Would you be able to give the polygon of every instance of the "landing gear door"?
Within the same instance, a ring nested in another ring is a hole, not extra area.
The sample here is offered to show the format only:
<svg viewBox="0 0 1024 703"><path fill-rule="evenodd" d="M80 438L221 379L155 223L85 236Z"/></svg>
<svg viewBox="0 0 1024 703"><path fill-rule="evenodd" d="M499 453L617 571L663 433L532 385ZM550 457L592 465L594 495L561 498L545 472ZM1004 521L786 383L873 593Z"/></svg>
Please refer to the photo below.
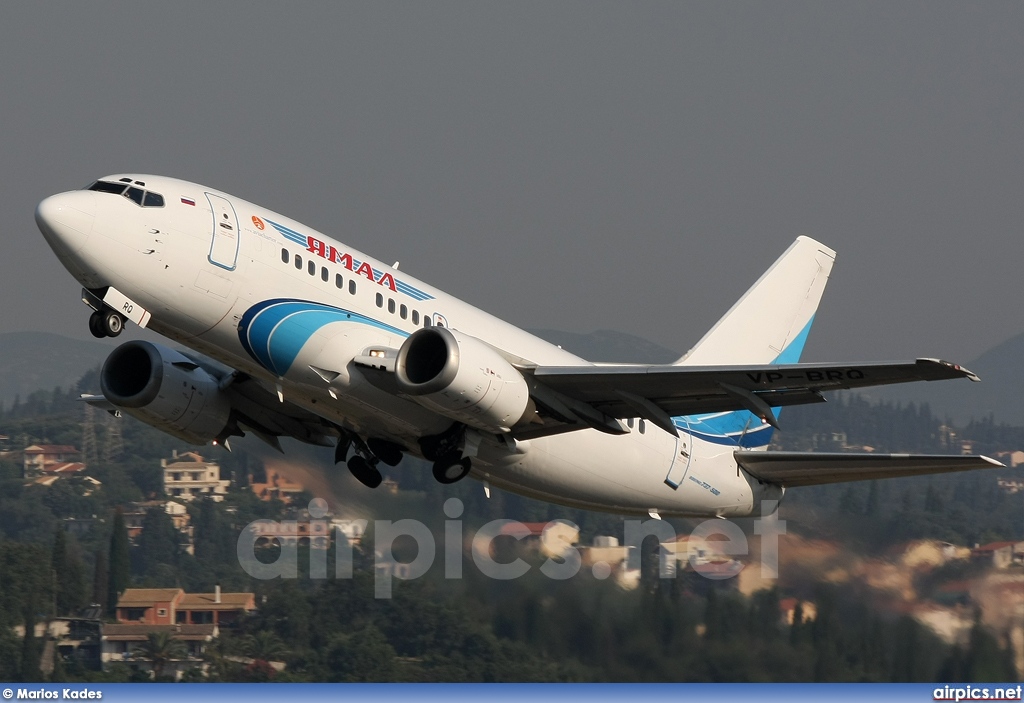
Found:
<svg viewBox="0 0 1024 703"><path fill-rule="evenodd" d="M675 453L668 474L665 479L665 483L674 489L678 488L685 478L690 464L692 448L692 437L687 428L680 428L680 433L676 441Z"/></svg>
<svg viewBox="0 0 1024 703"><path fill-rule="evenodd" d="M239 230L237 218L233 207L229 201L222 197L206 192L206 196L210 203L213 214L213 225L211 246L208 258L209 262L219 267L230 271L236 268L239 248Z"/></svg>

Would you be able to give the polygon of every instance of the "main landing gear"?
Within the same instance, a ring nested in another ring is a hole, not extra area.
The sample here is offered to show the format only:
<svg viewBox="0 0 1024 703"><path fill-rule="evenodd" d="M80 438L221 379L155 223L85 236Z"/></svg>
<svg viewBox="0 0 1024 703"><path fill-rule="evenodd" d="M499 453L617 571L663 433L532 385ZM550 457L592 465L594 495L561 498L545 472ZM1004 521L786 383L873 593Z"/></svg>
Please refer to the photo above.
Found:
<svg viewBox="0 0 1024 703"><path fill-rule="evenodd" d="M89 322L89 329L92 335L97 338L116 337L121 334L124 328L125 318L118 313L112 310L107 309L95 311L90 315Z"/></svg>
<svg viewBox="0 0 1024 703"><path fill-rule="evenodd" d="M468 457L463 457L460 452L455 452L442 457L437 460L433 463L432 472L435 479L442 484L452 484L457 482L464 478L471 471L471 459Z"/></svg>
<svg viewBox="0 0 1024 703"><path fill-rule="evenodd" d="M433 462L432 471L434 478L441 484L452 484L464 478L471 470L471 458L463 455L466 427L460 423L455 423L446 431L439 435L421 438L420 445L424 457Z"/></svg>
<svg viewBox="0 0 1024 703"><path fill-rule="evenodd" d="M383 477L377 466L380 461L389 466L395 466L400 462L403 456L403 450L399 445L380 439L371 439L365 443L358 436L351 434L343 434L339 439L335 452L335 462L340 463L345 461L352 475L361 483L370 488L376 488L382 483ZM350 447L355 447L355 454L346 460Z"/></svg>
<svg viewBox="0 0 1024 703"><path fill-rule="evenodd" d="M379 462L393 467L400 462L404 454L404 447L387 440L374 438L364 441L354 433L343 431L335 448L335 463L345 462L352 475L361 483L370 488L377 488L382 482L383 478L378 466ZM439 483L447 485L461 480L469 474L472 468L471 458L462 454L465 443L465 426L457 423L444 433L420 439L421 450L425 458L432 462L432 474ZM354 454L349 457L350 449Z"/></svg>

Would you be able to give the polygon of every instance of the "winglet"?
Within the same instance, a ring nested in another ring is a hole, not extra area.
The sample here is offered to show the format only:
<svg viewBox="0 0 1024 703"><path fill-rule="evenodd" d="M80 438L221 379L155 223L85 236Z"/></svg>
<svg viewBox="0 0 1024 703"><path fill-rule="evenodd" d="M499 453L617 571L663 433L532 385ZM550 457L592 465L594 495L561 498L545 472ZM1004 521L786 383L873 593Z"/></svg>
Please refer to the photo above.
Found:
<svg viewBox="0 0 1024 703"><path fill-rule="evenodd" d="M963 376L974 382L978 382L981 380L979 376L966 368L959 365L944 360L932 358L926 358L918 360L921 361L933 363L945 366L963 374Z"/></svg>

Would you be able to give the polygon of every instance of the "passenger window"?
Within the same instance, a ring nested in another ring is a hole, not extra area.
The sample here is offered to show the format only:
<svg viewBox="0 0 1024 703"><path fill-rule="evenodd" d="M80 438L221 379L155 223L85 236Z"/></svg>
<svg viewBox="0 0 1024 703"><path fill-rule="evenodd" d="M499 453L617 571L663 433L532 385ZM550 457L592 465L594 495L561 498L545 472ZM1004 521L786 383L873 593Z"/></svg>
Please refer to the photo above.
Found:
<svg viewBox="0 0 1024 703"><path fill-rule="evenodd" d="M429 315L425 315L423 319L423 326L426 328L431 326L431 319Z"/></svg>
<svg viewBox="0 0 1024 703"><path fill-rule="evenodd" d="M412 323L415 325L419 325L420 321L420 315L418 311L413 309L412 314Z"/></svg>
<svg viewBox="0 0 1024 703"><path fill-rule="evenodd" d="M129 187L125 195L131 200L137 204L141 206L143 202L144 193L141 189L134 187Z"/></svg>
<svg viewBox="0 0 1024 703"><path fill-rule="evenodd" d="M329 272L327 268L322 266L321 271L321 277L322 281L327 282L329 279Z"/></svg>
<svg viewBox="0 0 1024 703"><path fill-rule="evenodd" d="M316 264L314 261L310 260L307 265L307 270L310 276L315 276L316 272Z"/></svg>
<svg viewBox="0 0 1024 703"><path fill-rule="evenodd" d="M145 195L143 205L145 207L164 207L164 201L163 196L158 193L148 192Z"/></svg>
<svg viewBox="0 0 1024 703"><path fill-rule="evenodd" d="M376 302L377 307L383 307L383 296L381 293L377 293L376 296L375 302Z"/></svg>
<svg viewBox="0 0 1024 703"><path fill-rule="evenodd" d="M402 320L407 319L408 314L408 310L407 306L403 304L403 305L400 306L400 311L399 313Z"/></svg>
<svg viewBox="0 0 1024 703"><path fill-rule="evenodd" d="M642 434L644 434L646 430L646 425L645 420L641 418L638 422L639 432Z"/></svg>
<svg viewBox="0 0 1024 703"><path fill-rule="evenodd" d="M295 265L296 269L301 270L302 268L302 259L301 255L296 254L295 257Z"/></svg>
<svg viewBox="0 0 1024 703"><path fill-rule="evenodd" d="M290 258L288 250L286 248L282 248L281 252L281 256L282 262L287 264L289 262L289 258Z"/></svg>
<svg viewBox="0 0 1024 703"><path fill-rule="evenodd" d="M632 418L628 418L626 422L627 422L627 427L631 429L634 427L634 419Z"/></svg>
<svg viewBox="0 0 1024 703"><path fill-rule="evenodd" d="M335 283L337 288L339 289L343 289L344 285L343 284L343 279L340 273L335 275Z"/></svg>
<svg viewBox="0 0 1024 703"><path fill-rule="evenodd" d="M395 312L396 306L395 301L392 299L388 299L388 307L387 305L388 312L393 314Z"/></svg>
<svg viewBox="0 0 1024 703"><path fill-rule="evenodd" d="M353 295L357 294L356 293L356 283L354 279L350 279L348 289L349 287L349 293Z"/></svg>

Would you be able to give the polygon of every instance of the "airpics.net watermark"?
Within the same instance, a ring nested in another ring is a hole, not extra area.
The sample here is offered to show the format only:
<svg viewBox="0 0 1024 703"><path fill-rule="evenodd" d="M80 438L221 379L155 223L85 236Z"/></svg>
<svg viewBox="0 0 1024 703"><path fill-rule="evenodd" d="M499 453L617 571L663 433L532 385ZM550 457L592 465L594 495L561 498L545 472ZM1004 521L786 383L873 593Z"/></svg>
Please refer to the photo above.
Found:
<svg viewBox="0 0 1024 703"><path fill-rule="evenodd" d="M624 519L624 549L639 551L646 538L656 539L660 579L674 578L678 562L689 565L693 572L713 581L733 578L745 567L733 558L750 555L748 538L739 526L723 518L702 521L689 534L679 535L667 520L653 519ZM353 543L347 539L330 539L342 530L327 520L327 502L316 497L308 504L309 522L257 520L243 528L237 542L237 557L245 573L258 580L300 578L299 541L313 537L323 546L335 542L334 579L351 579L354 574ZM361 551L371 546L374 557L375 598L391 598L393 579L410 580L422 577L431 569L437 557L437 537L424 523L413 519L373 521L372 545L361 544ZM499 537L508 537L518 542L537 533L521 521L501 519L486 523L473 534L470 549L473 562L481 574L500 581L523 577L535 567L518 556L510 561L496 561L492 548ZM568 520L548 521L540 538L549 556L537 569L549 579L564 580L575 576L585 567L580 549L569 536L580 529ZM777 516L778 501L761 501L761 516L753 521L753 532L760 537L759 561L760 579L778 579L779 536L785 534L786 523ZM445 519L442 540L444 578L462 579L465 536L461 519L465 507L461 500L453 497L444 502ZM308 577L315 579L328 579L328 548L309 548ZM395 545L401 537L416 543L416 556L409 562L396 561ZM612 575L614 562L598 559L588 565L594 578L605 579ZM275 560L266 563L256 556L261 544L274 543L280 548ZM707 558L696 545L713 545L716 562ZM348 521L361 535L370 524L368 520ZM740 568L708 568L709 564L722 564L722 559Z"/></svg>

